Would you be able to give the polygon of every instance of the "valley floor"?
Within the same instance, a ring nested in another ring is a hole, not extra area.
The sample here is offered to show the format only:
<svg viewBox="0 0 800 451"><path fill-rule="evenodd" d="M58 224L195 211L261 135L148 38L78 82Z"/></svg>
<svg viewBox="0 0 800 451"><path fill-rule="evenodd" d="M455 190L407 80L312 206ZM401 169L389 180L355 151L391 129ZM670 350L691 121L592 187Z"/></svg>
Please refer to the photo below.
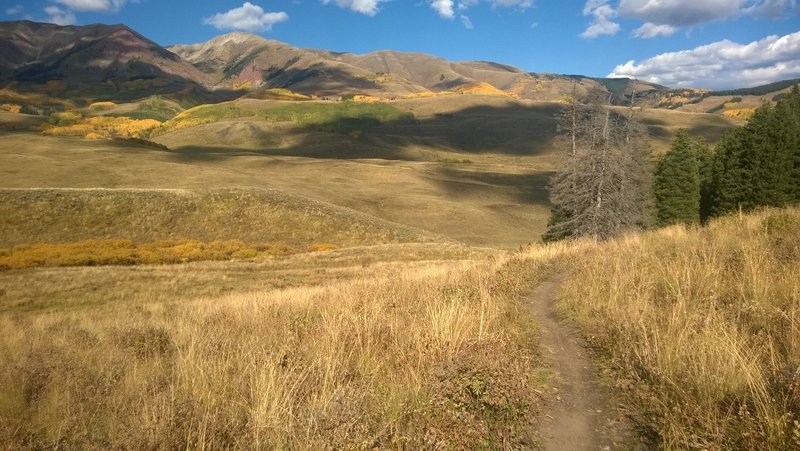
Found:
<svg viewBox="0 0 800 451"><path fill-rule="evenodd" d="M506 105L491 107L493 120L512 136L507 153L477 129L461 142L453 122L479 127L487 111L445 111L429 102L402 105L422 118L417 124L397 123L352 142L340 134L319 142L320 147L199 146L186 130L157 137L163 148L139 142L50 137L20 130L0 133L0 390L0 448L292 448L575 449L579 447L709 449L792 449L800 436L800 327L798 210L767 211L750 216L724 218L702 229L670 228L602 243L580 242L527 246L543 232L549 211L545 189L556 163L547 140L529 152L519 123L529 117L550 126L553 105ZM259 135L262 125L223 121L193 129L203 139L226 133ZM648 112L651 129L667 137L688 113ZM331 139L355 147L346 158L324 150ZM411 127L429 127L417 141L392 141ZM453 134L450 145L427 141L431 129ZM708 136L717 136L726 124L708 118ZM293 137L313 144L319 133ZM381 151L376 156L362 153L372 145Z"/></svg>

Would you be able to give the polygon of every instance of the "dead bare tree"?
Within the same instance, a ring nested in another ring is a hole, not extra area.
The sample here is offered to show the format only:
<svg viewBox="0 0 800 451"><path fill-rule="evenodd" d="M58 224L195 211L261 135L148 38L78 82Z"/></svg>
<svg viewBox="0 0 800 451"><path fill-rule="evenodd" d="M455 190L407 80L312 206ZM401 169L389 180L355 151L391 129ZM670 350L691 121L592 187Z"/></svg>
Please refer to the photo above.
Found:
<svg viewBox="0 0 800 451"><path fill-rule="evenodd" d="M645 141L645 129L637 120L632 96L630 105L625 109L618 109L611 106L611 97L602 92L595 92L581 99L574 95L575 90L559 118L559 130L566 148L562 169L551 184L550 199L554 206L554 214L544 239L555 239L567 237L587 236L604 239L644 226L648 216L650 183L649 151Z"/></svg>

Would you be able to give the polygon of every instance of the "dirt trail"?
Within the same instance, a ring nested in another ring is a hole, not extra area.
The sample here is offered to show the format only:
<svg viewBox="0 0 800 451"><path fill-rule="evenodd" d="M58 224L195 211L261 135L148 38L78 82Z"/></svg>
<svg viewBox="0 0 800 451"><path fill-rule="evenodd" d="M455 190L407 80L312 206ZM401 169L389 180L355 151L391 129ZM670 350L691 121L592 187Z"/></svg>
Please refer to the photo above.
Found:
<svg viewBox="0 0 800 451"><path fill-rule="evenodd" d="M530 311L536 318L542 328L541 343L544 358L555 373L550 403L540 427L545 450L602 450L639 448L633 442L627 422L621 421L619 413L612 406L606 389L599 384L588 353L582 345L576 330L561 321L555 312L553 305L563 276L541 284L527 299Z"/></svg>

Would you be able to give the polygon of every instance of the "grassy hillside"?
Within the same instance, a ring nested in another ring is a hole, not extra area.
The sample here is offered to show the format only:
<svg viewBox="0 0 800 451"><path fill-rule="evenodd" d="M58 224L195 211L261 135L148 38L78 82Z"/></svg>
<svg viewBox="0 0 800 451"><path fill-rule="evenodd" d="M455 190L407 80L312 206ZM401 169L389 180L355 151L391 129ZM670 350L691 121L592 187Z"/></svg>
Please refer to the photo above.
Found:
<svg viewBox="0 0 800 451"><path fill-rule="evenodd" d="M569 316L576 319L600 354L617 387L623 392L632 416L666 449L796 449L800 444L800 296L800 209L770 210L749 216L723 218L700 230L674 227L640 235L634 235L602 244L578 243L570 247L566 265L570 273L562 292L561 308Z"/></svg>
<svg viewBox="0 0 800 451"><path fill-rule="evenodd" d="M123 142L44 137L28 134L11 134L1 137L7 145L0 152L0 186L10 188L65 188L187 189L259 188L276 190L342 207L392 222L424 230L472 244L514 248L537 239L547 220L546 189L549 169L514 156L495 158L491 155L476 158L473 154L445 153L440 155L474 159L472 164L440 163L433 158L430 162L332 159L279 156L264 151L224 148L190 148L169 151ZM248 232L244 226L234 229L254 238L264 231L252 232L265 227L263 222L256 222ZM177 230L189 230L190 225L177 225ZM222 223L232 223L236 219L227 219ZM305 234L299 226L296 233Z"/></svg>
<svg viewBox="0 0 800 451"><path fill-rule="evenodd" d="M136 188L178 188L182 189L244 187L270 188L345 207L393 222L423 229L468 243L512 248L537 240L544 228L549 212L546 187L551 174L560 167L555 145L557 103L527 103L496 96L465 95L370 104L351 102L287 102L251 99L198 107L179 114L154 139L172 151L130 143L59 138L49 139L22 133L8 134L1 137L7 145L0 154L0 185L7 187ZM692 135L705 137L712 142L737 121L720 116L645 109L640 115L650 130L654 149L663 151L678 128L689 128Z"/></svg>
<svg viewBox="0 0 800 451"><path fill-rule="evenodd" d="M0 248L37 243L64 243L95 239L118 239L144 243L162 240L198 240L206 242L218 240L239 240L249 243L268 243L304 249L313 243L331 243L341 246L352 246L433 240L432 235L343 208L273 190L254 189L199 190L74 189L0 189Z"/></svg>
<svg viewBox="0 0 800 451"><path fill-rule="evenodd" d="M658 153L663 153L668 149L673 138L678 130L683 129L688 130L690 136L703 138L712 145L718 141L724 133L734 127L742 124L737 119L712 114L692 113L663 109L643 109L639 115L639 119L648 129L650 146Z"/></svg>
<svg viewBox="0 0 800 451"><path fill-rule="evenodd" d="M289 122L297 127L334 133L348 133L356 131L363 131L385 122L412 120L413 116L390 105L381 103L335 102L282 102L249 100L251 101L233 102L198 106L182 113L165 123L162 129L156 134L164 134L172 130L225 120L247 118L269 122ZM259 109L253 107L260 104L263 108Z"/></svg>

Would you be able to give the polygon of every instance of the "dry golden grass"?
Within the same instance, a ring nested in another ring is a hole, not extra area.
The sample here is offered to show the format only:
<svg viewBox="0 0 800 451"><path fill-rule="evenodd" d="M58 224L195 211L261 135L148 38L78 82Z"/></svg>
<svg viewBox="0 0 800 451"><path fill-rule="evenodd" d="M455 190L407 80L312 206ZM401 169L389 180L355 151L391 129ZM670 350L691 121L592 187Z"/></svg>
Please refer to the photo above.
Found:
<svg viewBox="0 0 800 451"><path fill-rule="evenodd" d="M0 249L0 269L18 269L43 266L88 266L181 263L196 261L268 258L278 255L285 255L296 251L286 246L267 244L246 244L239 240L218 240L206 243L195 240L164 240L151 243L136 244L129 240L117 239L115 240L88 240L71 243L49 244L42 243L18 246L10 249ZM332 244L316 244L309 246L309 251L328 251L338 248Z"/></svg>
<svg viewBox="0 0 800 451"><path fill-rule="evenodd" d="M446 264L459 260L486 260L498 256L498 251L486 248L475 248L454 244L430 243L405 243L384 245L346 248L325 252L310 252L265 259L255 259L193 262L176 265L160 265L53 267L0 271L0 312L17 314L26 312L95 309L105 306L112 308L123 300L126 305L160 303L179 303L199 298L217 297L236 293L321 285L364 277L367 273L375 277L386 277L403 270L412 270L435 264Z"/></svg>
<svg viewBox="0 0 800 451"><path fill-rule="evenodd" d="M531 447L534 439L529 428L538 404L533 389L542 383L536 371L532 330L516 302L520 269L536 274L535 268L486 260L428 264L417 268L381 273L365 270L358 278L322 286L250 292L196 299L192 301L130 303L122 296L107 307L46 313L0 314L0 360L0 440L7 448L180 448L317 449L373 447L386 448L469 448Z"/></svg>
<svg viewBox="0 0 800 451"><path fill-rule="evenodd" d="M304 247L311 243L328 241L344 246L418 240L422 229L472 244L515 248L536 238L544 230L549 210L546 204L546 171L550 169L511 156L441 153L437 155L472 160L470 165L446 165L436 162L422 163L399 160L354 160L274 156L260 150L222 149L206 153L202 148L180 148L181 143L159 140L174 150L169 152L128 142L40 136L27 133L8 133L0 137L0 184L4 188L127 188L118 190L74 190L76 203L44 190L16 190L15 213L25 217L9 223L0 221L0 248L36 242L65 242L96 238L127 238L139 243L165 239L240 239L246 242L280 243ZM219 196L221 209L215 209L216 197L201 193L228 187L241 187L254 195ZM113 233L96 234L92 232L121 229L136 230L136 235ZM401 239L391 239L398 227L409 232L400 232ZM191 134L198 140L202 137L197 129L190 129ZM32 116L4 113L9 116L27 118ZM333 214L331 220L325 220L325 211ZM13 226L13 222L26 224L24 228ZM0 219L10 213L0 210Z"/></svg>
<svg viewBox="0 0 800 451"><path fill-rule="evenodd" d="M109 101L97 101L99 102L94 102L89 105L89 110L94 111L104 111L112 109L118 106L116 103Z"/></svg>
<svg viewBox="0 0 800 451"><path fill-rule="evenodd" d="M240 240L247 243L265 243L301 249L316 243L330 242L340 246L357 246L401 242L431 242L434 236L421 231L384 221L350 210L273 190L251 189L191 190L97 189L52 189L0 190L0 249L42 243L61 244L87 240L120 239L141 243L152 243L164 240L191 240L202 242Z"/></svg>
<svg viewBox="0 0 800 451"><path fill-rule="evenodd" d="M561 308L581 324L588 338L601 349L620 389L625 391L638 420L668 449L797 449L800 445L800 263L800 209L770 210L750 216L724 218L701 229L674 227L641 235L634 235L599 245L588 242L578 243L583 252L566 257L573 272L563 288Z"/></svg>

